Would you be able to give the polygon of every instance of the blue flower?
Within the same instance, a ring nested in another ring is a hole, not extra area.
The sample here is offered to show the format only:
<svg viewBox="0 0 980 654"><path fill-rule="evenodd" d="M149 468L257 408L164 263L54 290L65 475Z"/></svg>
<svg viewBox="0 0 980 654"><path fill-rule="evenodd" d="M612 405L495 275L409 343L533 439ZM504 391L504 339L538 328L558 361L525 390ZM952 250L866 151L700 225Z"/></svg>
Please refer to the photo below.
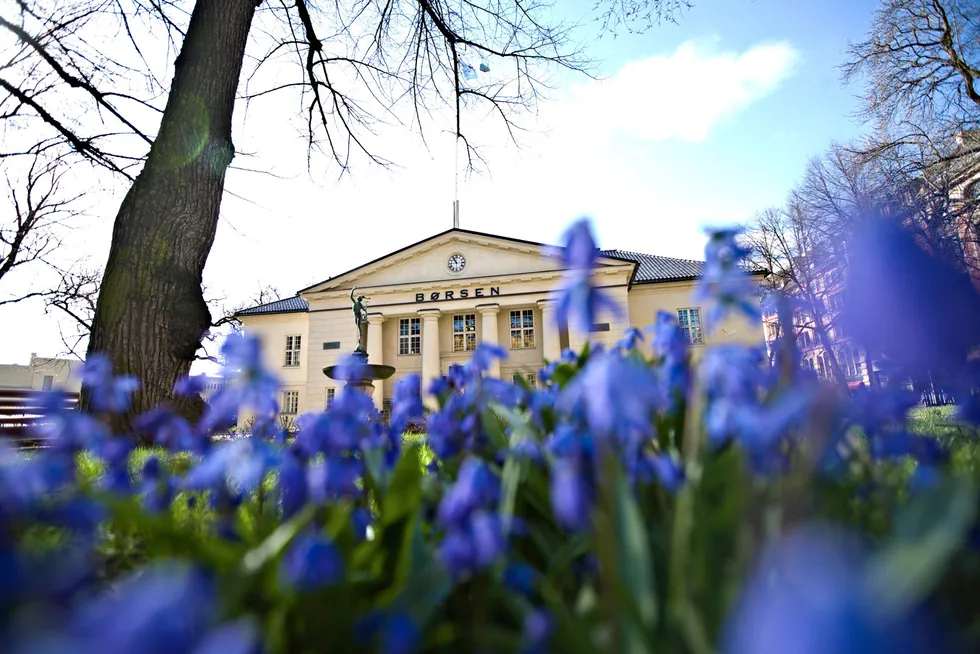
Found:
<svg viewBox="0 0 980 654"><path fill-rule="evenodd" d="M133 449L133 443L130 439L116 438L105 442L100 452L101 457L106 464L106 470L102 480L102 487L111 492L123 494L127 493L131 490L132 482L128 466L130 455Z"/></svg>
<svg viewBox="0 0 980 654"><path fill-rule="evenodd" d="M333 499L357 497L361 492L355 482L363 475L363 466L359 460L350 458L330 457L324 461L310 466L307 470L307 478L310 500L321 504Z"/></svg>
<svg viewBox="0 0 980 654"><path fill-rule="evenodd" d="M228 383L211 396L201 422L202 431L210 431L229 427L235 425L240 410L251 410L258 423L276 421L279 411L277 395L282 383L272 373L264 368L261 359L261 343L257 337L232 334L224 342L221 353L225 360L224 375Z"/></svg>
<svg viewBox="0 0 980 654"><path fill-rule="evenodd" d="M641 479L648 481L655 479L669 492L676 492L682 485L685 479L685 472L682 463L671 456L646 453L640 456L640 463L638 470Z"/></svg>
<svg viewBox="0 0 980 654"><path fill-rule="evenodd" d="M281 464L278 471L278 493L280 508L282 512L283 519L287 520L298 512L306 502L309 496L307 478L307 468L295 453L287 450L283 454Z"/></svg>
<svg viewBox="0 0 980 654"><path fill-rule="evenodd" d="M525 596L530 596L540 575L533 567L526 563L520 562L510 564L504 569L503 576L503 581L505 586L518 593Z"/></svg>
<svg viewBox="0 0 980 654"><path fill-rule="evenodd" d="M363 541L367 539L368 531L372 521L371 511L363 507L359 507L354 509L351 515L351 520L352 526L355 536L358 541Z"/></svg>
<svg viewBox="0 0 980 654"><path fill-rule="evenodd" d="M495 360L507 360L508 353L505 349L498 345L484 342L479 344L472 355L468 365L472 375L477 376L489 370Z"/></svg>
<svg viewBox="0 0 980 654"><path fill-rule="evenodd" d="M381 632L381 643L380 651L386 654L412 654L420 649L422 638L422 634L418 625L407 614L400 612L391 613L384 621Z"/></svg>
<svg viewBox="0 0 980 654"><path fill-rule="evenodd" d="M90 355L83 365L81 372L81 379L83 387L87 390L92 409L97 412L116 413L122 413L128 410L132 393L139 387L138 379L132 376L113 376L110 359L102 354L96 353Z"/></svg>
<svg viewBox="0 0 980 654"><path fill-rule="evenodd" d="M204 458L182 480L182 487L189 490L202 490L227 488L239 492L253 492L268 472L279 462L279 455L269 444L253 437L220 443L214 446Z"/></svg>
<svg viewBox="0 0 980 654"><path fill-rule="evenodd" d="M160 406L136 417L134 424L137 431L151 434L154 442L174 452L187 451L200 454L204 453L208 445L208 439L196 434L189 423L166 406Z"/></svg>
<svg viewBox="0 0 980 654"><path fill-rule="evenodd" d="M497 478L480 458L472 456L464 460L461 466L455 483L443 498L439 505L438 516L440 524L446 526L464 521L477 508L494 506L499 500L500 484Z"/></svg>
<svg viewBox="0 0 980 654"><path fill-rule="evenodd" d="M908 374L923 373L932 368L943 367L954 369L964 366L968 351L980 342L980 298L971 283L969 276L925 252L916 244L914 236L893 222L878 220L867 225L856 233L849 250L848 287L844 296L843 323L860 344L893 360ZM956 320L948 320L949 311L956 311Z"/></svg>
<svg viewBox="0 0 980 654"><path fill-rule="evenodd" d="M472 513L469 518L469 531L473 547L475 562L478 567L483 568L489 567L505 552L506 540L502 524L498 516L483 510L479 510Z"/></svg>
<svg viewBox="0 0 980 654"><path fill-rule="evenodd" d="M708 324L717 324L733 311L755 321L761 317L758 305L759 289L747 275L744 265L746 257L752 252L738 243L739 229L710 229L708 242L705 249L705 262L704 271L695 293L695 301L707 300L711 303L706 317Z"/></svg>
<svg viewBox="0 0 980 654"><path fill-rule="evenodd" d="M553 621L549 613L543 609L535 609L527 614L524 621L522 654L543 654L548 651L547 643L553 629Z"/></svg>
<svg viewBox="0 0 980 654"><path fill-rule="evenodd" d="M507 536L504 532L502 523L497 515L484 510L475 510L464 519L450 525L439 549L440 560L453 575L457 577L489 567L503 555L506 545Z"/></svg>
<svg viewBox="0 0 980 654"><path fill-rule="evenodd" d="M634 327L628 327L625 331L623 336L617 344L617 348L627 352L630 352L639 348L645 339L642 330Z"/></svg>
<svg viewBox="0 0 980 654"><path fill-rule="evenodd" d="M590 525L590 513L594 500L594 494L584 474L579 465L565 461L558 461L552 466L550 482L552 508L556 519L561 526L570 531L583 531Z"/></svg>
<svg viewBox="0 0 980 654"><path fill-rule="evenodd" d="M652 429L652 418L656 410L663 407L664 399L656 380L649 367L631 358L626 358L616 353L602 353L589 359L583 370L563 390L556 407L565 414L582 416L592 433L598 437L607 437L615 434L624 435L636 432L649 433Z"/></svg>
<svg viewBox="0 0 980 654"><path fill-rule="evenodd" d="M136 651L145 654L170 654L174 652L191 651L200 640L217 613L217 598L213 585L201 572L180 563L157 562L115 585L112 592L103 594L93 601L81 607L71 619L67 635L75 647L72 651L97 651L103 654L129 654Z"/></svg>
<svg viewBox="0 0 980 654"><path fill-rule="evenodd" d="M397 432L399 436L412 421L420 419L424 414L424 408L421 396L421 379L419 375L413 373L401 378L395 383L392 396L390 422L392 431Z"/></svg>
<svg viewBox="0 0 980 654"><path fill-rule="evenodd" d="M175 395L183 397L195 397L200 395L206 388L208 381L207 375L188 376L182 377L176 382L173 390Z"/></svg>
<svg viewBox="0 0 980 654"><path fill-rule="evenodd" d="M162 471L159 460L156 456L149 456L143 464L141 489L142 503L145 512L152 514L159 514L168 509L173 499L174 489L171 481Z"/></svg>
<svg viewBox="0 0 980 654"><path fill-rule="evenodd" d="M261 650L261 637L258 627L252 618L243 618L214 628L194 649L192 654L258 654Z"/></svg>
<svg viewBox="0 0 980 654"><path fill-rule="evenodd" d="M869 581L865 559L846 535L823 528L809 527L791 534L766 554L738 600L725 633L722 650L724 654L921 654L949 650L924 630L924 623L914 615L898 614L889 611L884 598L878 596Z"/></svg>
<svg viewBox="0 0 980 654"><path fill-rule="evenodd" d="M89 415L78 410L67 408L67 394L59 389L41 393L40 402L44 419L30 430L52 450L63 452L75 452L82 449L98 450L102 443L109 438L111 432L105 424Z"/></svg>
<svg viewBox="0 0 980 654"><path fill-rule="evenodd" d="M410 616L403 612L382 613L378 611L372 611L360 619L354 628L356 641L360 647L368 647L375 638L380 635L380 651L386 654L413 654L421 647L422 635L420 628Z"/></svg>
<svg viewBox="0 0 980 654"><path fill-rule="evenodd" d="M345 577L346 566L337 548L320 532L307 532L296 537L287 550L283 558L280 569L282 578L288 585L302 592L314 591L326 586L337 584Z"/></svg>
<svg viewBox="0 0 980 654"><path fill-rule="evenodd" d="M590 221L586 219L579 219L567 230L564 239L564 246L561 251L561 259L563 266L567 269L557 296L557 314L559 323L567 323L583 333L588 333L596 322L597 315L603 311L617 317L623 313L616 304L593 285L592 278L598 251L592 232Z"/></svg>

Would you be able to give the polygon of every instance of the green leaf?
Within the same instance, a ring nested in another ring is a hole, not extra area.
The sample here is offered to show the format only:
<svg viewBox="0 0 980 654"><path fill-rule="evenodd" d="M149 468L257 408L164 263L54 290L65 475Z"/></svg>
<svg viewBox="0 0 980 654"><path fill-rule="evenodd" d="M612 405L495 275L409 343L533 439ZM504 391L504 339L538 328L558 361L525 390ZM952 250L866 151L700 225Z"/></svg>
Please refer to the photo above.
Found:
<svg viewBox="0 0 980 654"><path fill-rule="evenodd" d="M384 494L380 515L382 524L392 524L408 516L413 515L421 503L422 495L421 481L423 476L419 460L419 446L414 444L404 448L402 453L392 473L390 483Z"/></svg>
<svg viewBox="0 0 980 654"><path fill-rule="evenodd" d="M487 409L481 412L481 423L484 430L487 434L492 445L499 449L503 449L507 447L508 443L507 435L505 434L501 419L494 409Z"/></svg>
<svg viewBox="0 0 980 654"><path fill-rule="evenodd" d="M302 511L278 528L256 547L246 553L242 560L242 567L245 574L250 575L256 573L272 560L278 557L297 535L304 528L311 522L315 512L313 505L307 505Z"/></svg>
<svg viewBox="0 0 980 654"><path fill-rule="evenodd" d="M901 611L922 599L939 583L950 560L965 541L976 514L976 489L970 480L964 478L946 477L933 488L917 494L895 520L894 536L870 566L870 583L888 610Z"/></svg>
<svg viewBox="0 0 980 654"><path fill-rule="evenodd" d="M654 573L644 523L623 471L607 452L608 487L604 491L604 506L599 506L602 513L597 518L597 545L608 585L605 591L610 614L616 616L619 651L635 654L642 654L651 650L650 639L656 627L657 615L657 603L654 586Z"/></svg>

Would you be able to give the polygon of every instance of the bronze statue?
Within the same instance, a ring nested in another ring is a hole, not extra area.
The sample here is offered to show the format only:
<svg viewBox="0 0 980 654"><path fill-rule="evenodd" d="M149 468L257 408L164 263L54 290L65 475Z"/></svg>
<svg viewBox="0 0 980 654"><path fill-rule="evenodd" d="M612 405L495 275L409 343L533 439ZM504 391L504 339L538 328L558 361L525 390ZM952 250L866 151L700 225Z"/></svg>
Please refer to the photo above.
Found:
<svg viewBox="0 0 980 654"><path fill-rule="evenodd" d="M354 294L356 287L351 289L350 298L353 304L353 310L358 336L357 346L355 352L366 353L368 320L367 322L367 307L366 309L367 300L364 295L359 296L355 299Z"/></svg>

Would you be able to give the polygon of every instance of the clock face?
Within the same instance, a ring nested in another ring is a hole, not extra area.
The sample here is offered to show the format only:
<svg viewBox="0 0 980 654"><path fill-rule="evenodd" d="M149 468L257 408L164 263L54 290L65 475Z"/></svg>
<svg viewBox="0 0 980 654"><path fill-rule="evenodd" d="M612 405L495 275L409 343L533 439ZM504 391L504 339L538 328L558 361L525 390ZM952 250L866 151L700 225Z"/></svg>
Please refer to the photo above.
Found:
<svg viewBox="0 0 980 654"><path fill-rule="evenodd" d="M466 258L461 254L457 253L450 256L448 260L448 267L451 272L457 273L462 272L466 264Z"/></svg>

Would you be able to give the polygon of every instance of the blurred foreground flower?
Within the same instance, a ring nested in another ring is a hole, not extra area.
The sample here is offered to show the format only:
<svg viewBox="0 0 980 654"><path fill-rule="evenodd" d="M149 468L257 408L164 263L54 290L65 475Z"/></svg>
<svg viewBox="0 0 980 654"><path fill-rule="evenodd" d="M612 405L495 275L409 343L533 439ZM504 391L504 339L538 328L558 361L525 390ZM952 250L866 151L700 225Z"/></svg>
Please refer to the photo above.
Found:
<svg viewBox="0 0 980 654"><path fill-rule="evenodd" d="M723 654L928 654L951 651L943 645L941 632L933 629L921 613L889 613L887 598L877 597L868 572L866 556L854 536L828 527L807 527L789 535L766 552L734 607L723 643Z"/></svg>

